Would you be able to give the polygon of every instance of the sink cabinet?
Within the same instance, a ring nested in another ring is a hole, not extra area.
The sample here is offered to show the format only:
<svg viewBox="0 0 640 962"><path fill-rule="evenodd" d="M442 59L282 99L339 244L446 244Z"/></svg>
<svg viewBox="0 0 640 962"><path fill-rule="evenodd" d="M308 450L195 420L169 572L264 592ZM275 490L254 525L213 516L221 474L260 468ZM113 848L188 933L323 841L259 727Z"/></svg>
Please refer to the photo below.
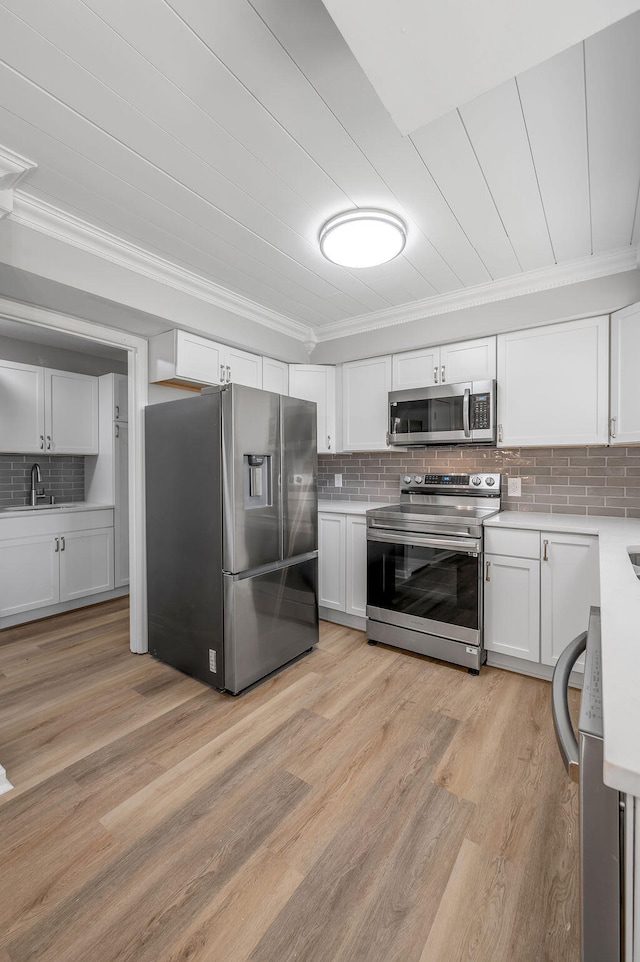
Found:
<svg viewBox="0 0 640 962"><path fill-rule="evenodd" d="M9 517L0 520L0 628L10 623L3 620L13 618L13 622L30 619L13 617L112 590L114 586L113 543L113 510L108 508L79 512L54 511L25 516Z"/></svg>
<svg viewBox="0 0 640 962"><path fill-rule="evenodd" d="M0 452L17 454L88 455L98 453L98 381L96 377L54 370L12 362L0 361Z"/></svg>

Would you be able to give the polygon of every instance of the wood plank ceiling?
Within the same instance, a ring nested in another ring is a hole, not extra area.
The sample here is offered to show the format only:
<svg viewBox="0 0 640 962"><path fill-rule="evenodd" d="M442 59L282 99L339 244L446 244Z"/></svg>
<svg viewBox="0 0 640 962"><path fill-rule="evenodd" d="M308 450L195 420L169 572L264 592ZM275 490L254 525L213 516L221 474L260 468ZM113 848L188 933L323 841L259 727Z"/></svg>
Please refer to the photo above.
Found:
<svg viewBox="0 0 640 962"><path fill-rule="evenodd" d="M319 0L55 0L0 0L0 143L38 163L22 191L287 316L316 327L640 242L638 195L640 180L640 14L635 14L405 137L401 136ZM385 267L358 271L341 269L322 259L315 239L325 218L354 206L386 207L406 219L410 233L404 254Z"/></svg>

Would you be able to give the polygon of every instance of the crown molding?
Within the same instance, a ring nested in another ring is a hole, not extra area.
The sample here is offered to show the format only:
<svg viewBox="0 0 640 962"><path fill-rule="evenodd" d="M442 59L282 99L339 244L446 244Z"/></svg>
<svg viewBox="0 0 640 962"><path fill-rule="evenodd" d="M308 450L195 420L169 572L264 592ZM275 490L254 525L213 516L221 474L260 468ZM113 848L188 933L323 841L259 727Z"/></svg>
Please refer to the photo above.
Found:
<svg viewBox="0 0 640 962"><path fill-rule="evenodd" d="M23 191L15 192L13 211L10 216L12 221L49 236L160 283L300 341L314 340L314 332L310 326L265 307L250 299L235 293L193 272L89 223Z"/></svg>
<svg viewBox="0 0 640 962"><path fill-rule="evenodd" d="M324 325L315 332L317 341L322 342L390 327L413 321L482 305L528 294L536 293L596 278L636 269L640 266L640 246L636 245L575 260L566 264L541 269L413 302L408 304Z"/></svg>
<svg viewBox="0 0 640 962"><path fill-rule="evenodd" d="M32 170L36 168L37 164L9 149L0 145L0 219L11 214L14 208L14 190L18 183Z"/></svg>

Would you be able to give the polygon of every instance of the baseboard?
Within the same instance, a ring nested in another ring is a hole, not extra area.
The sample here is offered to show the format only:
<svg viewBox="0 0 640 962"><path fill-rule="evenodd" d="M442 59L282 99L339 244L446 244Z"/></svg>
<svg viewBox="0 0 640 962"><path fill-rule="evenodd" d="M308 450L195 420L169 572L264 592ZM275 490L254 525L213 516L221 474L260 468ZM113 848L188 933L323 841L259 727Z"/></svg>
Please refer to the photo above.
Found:
<svg viewBox="0 0 640 962"><path fill-rule="evenodd" d="M366 617L357 616L340 611L324 607L319 605L319 617L323 620L339 624L362 631L366 631Z"/></svg>
<svg viewBox="0 0 640 962"><path fill-rule="evenodd" d="M527 675L547 681L551 681L553 674L553 667L503 654L498 652L487 651L487 665ZM571 687L581 689L583 684L583 673L573 671L570 676L569 683Z"/></svg>
<svg viewBox="0 0 640 962"><path fill-rule="evenodd" d="M13 785L9 781L7 777L5 769L0 764L0 795L1 795L13 789Z"/></svg>

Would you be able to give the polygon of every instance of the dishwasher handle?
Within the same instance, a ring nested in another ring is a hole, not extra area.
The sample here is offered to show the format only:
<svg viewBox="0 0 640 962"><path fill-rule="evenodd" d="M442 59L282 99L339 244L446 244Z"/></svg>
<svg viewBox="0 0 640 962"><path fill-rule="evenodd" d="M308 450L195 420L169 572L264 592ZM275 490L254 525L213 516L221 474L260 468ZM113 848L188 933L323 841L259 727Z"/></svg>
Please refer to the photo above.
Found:
<svg viewBox="0 0 640 962"><path fill-rule="evenodd" d="M579 750L578 743L571 720L568 704L568 692L569 678L576 661L586 649L588 631L584 631L569 644L559 657L553 672L552 689L552 709L555 732L558 745L565 767L572 781L578 782L579 772Z"/></svg>

